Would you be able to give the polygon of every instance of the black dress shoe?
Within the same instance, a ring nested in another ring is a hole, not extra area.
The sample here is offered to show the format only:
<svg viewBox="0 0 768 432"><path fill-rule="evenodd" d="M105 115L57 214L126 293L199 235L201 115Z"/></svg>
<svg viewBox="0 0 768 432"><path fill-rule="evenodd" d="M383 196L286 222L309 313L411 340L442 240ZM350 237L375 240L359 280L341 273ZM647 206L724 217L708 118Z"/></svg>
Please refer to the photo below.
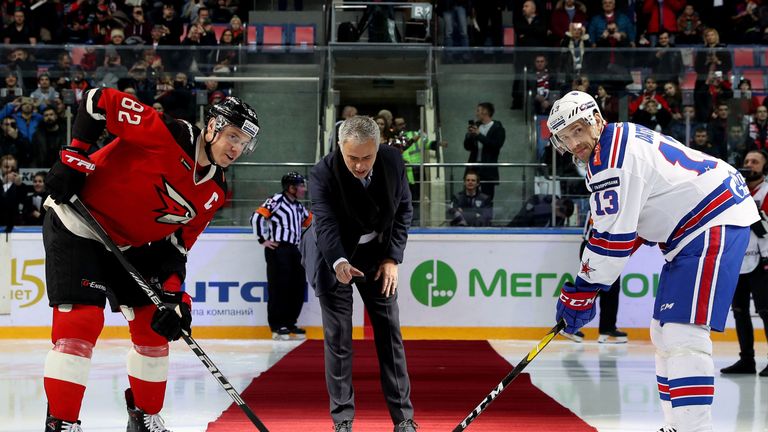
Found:
<svg viewBox="0 0 768 432"><path fill-rule="evenodd" d="M737 362L730 366L722 369L719 371L723 374L756 374L756 368L754 360L750 362L748 360L740 359Z"/></svg>

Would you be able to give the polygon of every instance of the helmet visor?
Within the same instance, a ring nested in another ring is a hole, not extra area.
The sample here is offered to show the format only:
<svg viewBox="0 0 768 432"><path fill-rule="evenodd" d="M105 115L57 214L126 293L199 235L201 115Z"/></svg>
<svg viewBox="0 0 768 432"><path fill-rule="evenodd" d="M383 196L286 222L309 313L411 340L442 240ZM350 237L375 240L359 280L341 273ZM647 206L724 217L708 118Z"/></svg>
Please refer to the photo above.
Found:
<svg viewBox="0 0 768 432"><path fill-rule="evenodd" d="M260 130L259 126L250 121L246 119L243 124L240 128L245 134L251 137L251 138L245 146L242 153L247 154L252 153L258 145L258 134Z"/></svg>
<svg viewBox="0 0 768 432"><path fill-rule="evenodd" d="M250 138L242 143L243 149L241 154L248 154L253 152L258 145L259 139L258 135L260 130L259 126L249 120L245 119L242 125L236 124L229 121L222 115L218 115L216 118L216 128L219 133L225 126L229 125L237 128Z"/></svg>

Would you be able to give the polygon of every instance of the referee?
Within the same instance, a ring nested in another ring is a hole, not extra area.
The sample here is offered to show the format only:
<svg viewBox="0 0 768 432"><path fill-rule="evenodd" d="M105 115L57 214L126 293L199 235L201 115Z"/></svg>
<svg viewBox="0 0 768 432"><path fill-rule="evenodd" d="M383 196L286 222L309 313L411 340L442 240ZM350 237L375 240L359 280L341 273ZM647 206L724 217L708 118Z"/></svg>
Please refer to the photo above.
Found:
<svg viewBox="0 0 768 432"><path fill-rule="evenodd" d="M296 172L289 172L281 178L282 193L278 193L265 201L263 205L256 210L251 219L252 226L260 244L265 247L265 256L267 267L268 297L268 321L274 340L304 339L307 331L295 326L304 301L305 274L298 245L301 238L302 230L311 224L312 215L298 200L304 197L306 192L305 178Z"/></svg>

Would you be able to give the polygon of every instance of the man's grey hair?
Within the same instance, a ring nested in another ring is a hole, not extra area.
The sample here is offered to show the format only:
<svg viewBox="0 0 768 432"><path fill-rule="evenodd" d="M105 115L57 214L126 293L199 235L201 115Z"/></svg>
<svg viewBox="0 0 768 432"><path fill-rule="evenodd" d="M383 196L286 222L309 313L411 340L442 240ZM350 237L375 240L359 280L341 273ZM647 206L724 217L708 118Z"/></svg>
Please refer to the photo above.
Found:
<svg viewBox="0 0 768 432"><path fill-rule="evenodd" d="M344 121L343 121L339 129L339 144L340 146L347 141L353 141L356 143L364 143L372 139L377 145L379 144L380 134L379 128L376 122L371 118L367 116L354 116Z"/></svg>

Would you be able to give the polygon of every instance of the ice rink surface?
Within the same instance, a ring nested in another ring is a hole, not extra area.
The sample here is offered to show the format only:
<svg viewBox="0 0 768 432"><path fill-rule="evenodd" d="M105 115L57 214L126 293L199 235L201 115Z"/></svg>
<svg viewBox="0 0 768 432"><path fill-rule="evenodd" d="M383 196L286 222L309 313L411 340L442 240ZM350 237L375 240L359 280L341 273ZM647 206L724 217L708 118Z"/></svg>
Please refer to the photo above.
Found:
<svg viewBox="0 0 768 432"><path fill-rule="evenodd" d="M606 345L587 341L579 344L557 338L526 369L536 386L602 432L656 432L663 422L656 389L652 345L646 341L632 341L623 345ZM0 431L27 432L42 432L46 407L42 376L44 358L51 344L44 340L0 340ZM183 342L172 343L170 375L163 416L169 429L175 432L202 432L232 401ZM124 358L130 343L125 340L100 340L94 351L92 367L81 416L85 432L124 432L127 418L123 393L127 385ZM715 432L768 432L768 379L755 376L723 377L717 373L714 412ZM239 392L256 376L277 362L300 342L276 342L265 340L199 340L200 344ZM512 363L518 362L535 345L535 341L505 341L490 341L499 354ZM734 342L715 342L715 365L718 370L736 360L739 346ZM766 344L757 340L758 369L766 366ZM546 413L542 413L542 421L546 421ZM418 423L418 405L415 418Z"/></svg>

